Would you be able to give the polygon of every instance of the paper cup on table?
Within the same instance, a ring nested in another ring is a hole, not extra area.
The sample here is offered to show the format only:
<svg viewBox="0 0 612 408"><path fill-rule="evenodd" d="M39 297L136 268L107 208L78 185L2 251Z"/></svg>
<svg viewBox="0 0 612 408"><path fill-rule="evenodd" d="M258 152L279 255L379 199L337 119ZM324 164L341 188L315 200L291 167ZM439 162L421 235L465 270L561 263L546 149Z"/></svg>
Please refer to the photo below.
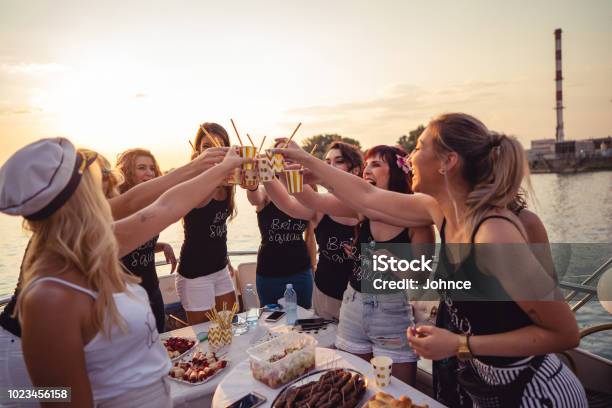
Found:
<svg viewBox="0 0 612 408"><path fill-rule="evenodd" d="M290 170L285 170L288 193L293 194L303 192L303 169L294 169Z"/></svg>
<svg viewBox="0 0 612 408"><path fill-rule="evenodd" d="M284 165L284 159L281 153L273 153L271 149L267 149L269 150L266 150L266 154L271 163L272 169L275 173L280 173L283 171Z"/></svg>
<svg viewBox="0 0 612 408"><path fill-rule="evenodd" d="M233 335L231 327L229 328L223 328L218 325L214 325L209 328L208 335L209 349L214 352L219 350L226 346L231 345Z"/></svg>
<svg viewBox="0 0 612 408"><path fill-rule="evenodd" d="M371 364L373 369L376 385L379 387L385 387L390 384L391 370L393 362L391 358L384 356L379 356L371 359Z"/></svg>
<svg viewBox="0 0 612 408"><path fill-rule="evenodd" d="M258 171L255 167L251 169L246 169L243 171L243 175L244 181L243 183L245 187L249 188L254 187L258 185Z"/></svg>
<svg viewBox="0 0 612 408"><path fill-rule="evenodd" d="M253 159L256 157L257 149L256 147L252 146L241 146L239 152L241 157L248 159ZM251 163L244 163L241 167L245 170L250 170L255 168L255 167L254 163L250 162Z"/></svg>
<svg viewBox="0 0 612 408"><path fill-rule="evenodd" d="M257 166L259 178L260 182L271 182L274 178L274 173L271 162L267 156L268 155L259 155L257 161Z"/></svg>

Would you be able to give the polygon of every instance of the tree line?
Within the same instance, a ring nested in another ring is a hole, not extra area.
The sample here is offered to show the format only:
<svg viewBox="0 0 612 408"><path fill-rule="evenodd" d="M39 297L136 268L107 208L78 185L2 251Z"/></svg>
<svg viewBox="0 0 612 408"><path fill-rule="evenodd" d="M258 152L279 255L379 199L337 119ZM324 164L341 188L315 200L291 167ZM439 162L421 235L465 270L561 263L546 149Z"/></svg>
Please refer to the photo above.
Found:
<svg viewBox="0 0 612 408"><path fill-rule="evenodd" d="M319 158L323 158L327 150L329 145L336 141L339 141L357 146L361 150L363 150L361 144L358 140L348 137L344 137L337 134L320 134L304 139L302 142L301 147L305 150L310 152L315 145L317 146L313 154ZM417 140L425 128L423 125L419 125L416 129L411 130L408 134L400 136L396 142L396 146L403 148L408 154L412 151L416 145Z"/></svg>

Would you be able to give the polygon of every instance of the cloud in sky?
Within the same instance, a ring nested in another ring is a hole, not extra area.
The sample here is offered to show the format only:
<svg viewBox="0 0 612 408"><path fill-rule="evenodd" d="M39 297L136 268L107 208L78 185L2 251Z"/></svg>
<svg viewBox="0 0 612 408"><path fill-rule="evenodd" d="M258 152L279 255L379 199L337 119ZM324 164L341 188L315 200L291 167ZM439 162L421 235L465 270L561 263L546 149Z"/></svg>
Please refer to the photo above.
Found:
<svg viewBox="0 0 612 408"><path fill-rule="evenodd" d="M371 99L340 103L332 105L318 105L295 108L287 111L288 115L301 118L309 123L310 127L318 129L336 129L350 136L358 136L369 141L382 135L397 137L409 131L411 126L421 123L426 123L433 115L451 110L466 110L468 106L498 99L504 96L508 86L519 81L499 81L479 80L451 84L441 88L429 90L423 87L408 83L399 84L394 86L380 96ZM391 139L385 142L392 143Z"/></svg>

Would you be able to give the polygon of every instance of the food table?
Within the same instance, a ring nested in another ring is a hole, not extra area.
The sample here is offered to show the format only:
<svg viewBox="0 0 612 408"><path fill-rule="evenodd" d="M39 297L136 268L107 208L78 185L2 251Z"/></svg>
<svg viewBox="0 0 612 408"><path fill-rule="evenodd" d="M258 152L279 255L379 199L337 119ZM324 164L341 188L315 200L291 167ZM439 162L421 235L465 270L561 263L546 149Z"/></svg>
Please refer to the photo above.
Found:
<svg viewBox="0 0 612 408"><path fill-rule="evenodd" d="M178 408L201 407L207 407L211 405L212 397L218 385L228 373L242 362L249 362L246 350L252 346L254 341L264 336L267 330L274 332L281 332L289 330L285 316L275 323L269 323L264 320L271 313L265 312L260 318L257 327L240 336L234 336L231 345L219 353L228 353L223 357L230 361L229 365L217 375L204 384L192 385L169 380L174 407ZM208 330L209 322L160 334L160 338L165 339L169 337L181 337L196 338L198 333ZM315 336L321 347L328 347L333 345L336 335L336 325L329 324L326 330L322 330ZM311 311L298 307L298 318L310 318L315 315ZM197 346L204 352L208 351L208 344L206 341ZM243 312L240 316L245 317Z"/></svg>
<svg viewBox="0 0 612 408"><path fill-rule="evenodd" d="M360 372L367 377L367 389L363 400L366 400L380 390L397 398L403 395L410 397L417 404L428 404L430 408L443 407L441 404L419 391L393 377L388 387L378 388L375 383L370 363L358 357L342 351L317 347L315 356L316 364L315 370L327 368L351 368ZM235 364L219 383L212 401L212 408L224 408L248 393L254 391L266 397L268 401L260 407L268 408L283 388L272 389L252 377L248 359Z"/></svg>

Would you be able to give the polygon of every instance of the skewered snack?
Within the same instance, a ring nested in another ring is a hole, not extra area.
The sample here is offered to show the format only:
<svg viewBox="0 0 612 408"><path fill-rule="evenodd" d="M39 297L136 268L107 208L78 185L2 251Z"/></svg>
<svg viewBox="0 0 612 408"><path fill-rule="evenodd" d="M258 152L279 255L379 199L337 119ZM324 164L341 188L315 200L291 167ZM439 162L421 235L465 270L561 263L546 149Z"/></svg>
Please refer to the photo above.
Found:
<svg viewBox="0 0 612 408"><path fill-rule="evenodd" d="M187 382L194 384L206 382L211 377L226 367L228 362L217 357L215 353L209 352L205 353L201 352L196 352L189 361L181 361L174 363L168 375L174 379Z"/></svg>
<svg viewBox="0 0 612 408"><path fill-rule="evenodd" d="M366 389L366 382L364 377L360 374L355 373L342 369L328 371L316 381L311 382L298 387L288 389L274 404L272 408L334 408L338 407L347 408L353 408L358 405Z"/></svg>
<svg viewBox="0 0 612 408"><path fill-rule="evenodd" d="M421 405L413 403L411 399L405 396L401 396L399 399L395 399L393 396L383 392L377 392L366 404L363 408L428 408L428 404L423 404Z"/></svg>
<svg viewBox="0 0 612 408"><path fill-rule="evenodd" d="M166 348L168 355L171 359L177 358L192 348L196 344L195 340L186 338L178 337L171 337L163 341L163 343Z"/></svg>

